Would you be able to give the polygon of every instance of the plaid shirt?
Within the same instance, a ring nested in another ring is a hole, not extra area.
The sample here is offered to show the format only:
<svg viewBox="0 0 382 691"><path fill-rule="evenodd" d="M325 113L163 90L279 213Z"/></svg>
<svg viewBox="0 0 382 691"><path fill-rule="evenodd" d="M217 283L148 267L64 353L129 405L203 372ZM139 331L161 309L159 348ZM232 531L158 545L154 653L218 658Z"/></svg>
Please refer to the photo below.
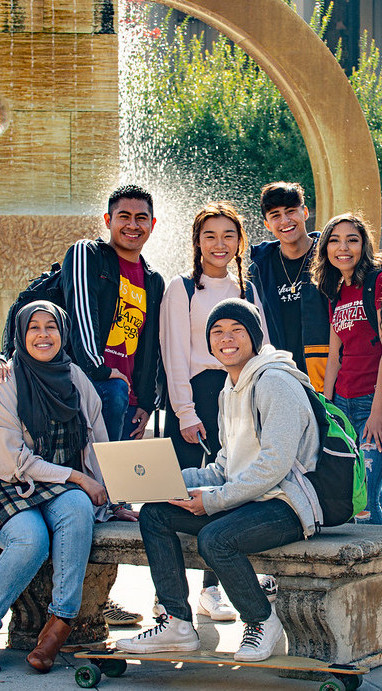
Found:
<svg viewBox="0 0 382 691"><path fill-rule="evenodd" d="M67 483L41 482L35 481L33 494L28 497L21 497L16 488L20 488L23 494L28 488L28 483L22 483L18 482L12 483L0 480L0 528L13 516L19 512L39 505L56 497L69 489L81 489L74 483ZM67 447L66 430L62 423L51 421L52 446L56 449L51 462L60 465L68 465L77 469L81 469L81 457L78 453L78 459L73 463L73 459L69 459L66 451Z"/></svg>
<svg viewBox="0 0 382 691"><path fill-rule="evenodd" d="M25 489L21 483L10 483L0 480L0 528L12 517L19 512L39 505L56 497L67 490L74 489L80 489L78 485L68 482L64 484L49 482L42 482L34 481L35 489L32 495L26 498L20 497L16 488L19 487Z"/></svg>

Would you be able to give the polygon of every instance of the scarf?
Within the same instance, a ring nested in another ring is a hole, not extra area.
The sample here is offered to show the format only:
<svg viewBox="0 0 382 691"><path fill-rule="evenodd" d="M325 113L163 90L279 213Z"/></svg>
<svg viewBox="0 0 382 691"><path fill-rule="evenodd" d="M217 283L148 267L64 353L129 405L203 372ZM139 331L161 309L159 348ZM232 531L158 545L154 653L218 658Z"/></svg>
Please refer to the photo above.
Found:
<svg viewBox="0 0 382 691"><path fill-rule="evenodd" d="M65 455L68 459L80 452L87 445L87 425L80 407L80 394L72 382L70 368L71 360L64 350L67 341L70 323L69 317L64 310L48 301L34 301L20 309L16 316L15 337L14 370L17 389L17 411L19 417L25 425L34 442L34 452L45 460L52 461L56 450L55 437L52 433L52 422L61 423L65 429ZM38 310L51 314L56 321L61 338L60 350L51 361L41 362L30 355L26 348L26 335L31 318Z"/></svg>

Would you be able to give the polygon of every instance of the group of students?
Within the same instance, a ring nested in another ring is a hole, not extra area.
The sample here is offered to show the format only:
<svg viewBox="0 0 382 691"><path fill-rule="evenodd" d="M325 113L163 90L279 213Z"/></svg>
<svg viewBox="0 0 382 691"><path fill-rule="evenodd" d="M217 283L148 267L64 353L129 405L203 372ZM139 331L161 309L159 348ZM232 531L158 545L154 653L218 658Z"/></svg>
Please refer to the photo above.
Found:
<svg viewBox="0 0 382 691"><path fill-rule="evenodd" d="M157 625L147 632L117 642L119 649L138 653L198 649L200 642L193 625L178 531L198 535L198 548L207 565L198 611L215 619L233 619L238 611L244 623L244 637L234 659L260 660L270 656L283 630L280 622L246 555L309 537L314 534L321 509L312 484L296 467L314 471L319 449L319 429L304 388L322 390L344 410L357 430L365 448L368 479L368 507L359 520L381 524L382 420L381 363L381 276L369 229L361 218L347 214L331 219L321 234L306 232L308 212L300 184L280 182L264 186L260 202L265 224L276 239L252 246L249 270L245 273L242 263L247 241L242 218L230 202L210 202L197 214L192 228L193 264L191 273L175 277L164 292L164 279L145 262L140 252L155 226L151 195L136 186L120 188L111 195L104 223L110 231L110 242L81 240L68 250L61 270L67 313L48 301L37 301L22 308L16 318L15 354L3 369L0 390L0 575L0 620L31 580L51 549L54 575L50 616L27 660L39 672L49 672L78 612L94 520L137 520L130 508L110 506L91 442L142 437L154 406L159 345L167 381L165 435L172 438L187 487L194 487L191 500L144 505L139 515L140 526L156 590ZM380 338L375 334L363 307L364 284L372 294ZM222 602L219 580L235 610ZM201 441L210 445L211 454L205 459ZM235 259L237 276L227 268ZM368 282L371 274L377 275L371 289ZM71 357L64 351L69 336Z"/></svg>

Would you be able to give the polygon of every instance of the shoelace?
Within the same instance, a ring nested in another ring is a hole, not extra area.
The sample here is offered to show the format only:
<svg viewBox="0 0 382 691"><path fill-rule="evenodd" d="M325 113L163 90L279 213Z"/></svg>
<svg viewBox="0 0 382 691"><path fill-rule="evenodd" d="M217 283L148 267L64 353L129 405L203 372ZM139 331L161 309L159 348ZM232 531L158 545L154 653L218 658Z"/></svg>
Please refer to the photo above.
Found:
<svg viewBox="0 0 382 691"><path fill-rule="evenodd" d="M111 600L107 600L104 610L104 614L106 612L110 612L112 611L118 613L123 613L124 611L120 606Z"/></svg>
<svg viewBox="0 0 382 691"><path fill-rule="evenodd" d="M219 590L217 590L209 593L210 595L215 601L220 603L222 599L221 594Z"/></svg>
<svg viewBox="0 0 382 691"><path fill-rule="evenodd" d="M276 589L276 585L274 581L273 577L267 577L261 584L261 586L263 590L268 590L273 592Z"/></svg>
<svg viewBox="0 0 382 691"><path fill-rule="evenodd" d="M241 646L250 645L248 646L257 647L261 643L264 633L262 622L254 626L246 624L245 627L242 641Z"/></svg>
<svg viewBox="0 0 382 691"><path fill-rule="evenodd" d="M139 639L145 639L152 636L156 635L166 628L169 623L169 621L167 613L164 613L155 619L157 623L158 622L156 626L141 633L136 637Z"/></svg>

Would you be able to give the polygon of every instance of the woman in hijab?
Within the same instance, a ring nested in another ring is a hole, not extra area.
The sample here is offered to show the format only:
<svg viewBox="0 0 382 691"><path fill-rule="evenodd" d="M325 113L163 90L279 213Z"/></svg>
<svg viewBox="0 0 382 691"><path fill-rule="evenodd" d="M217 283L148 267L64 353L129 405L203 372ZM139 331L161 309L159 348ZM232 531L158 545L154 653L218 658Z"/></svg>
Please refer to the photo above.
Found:
<svg viewBox="0 0 382 691"><path fill-rule="evenodd" d="M96 517L102 521L107 515L107 497L101 474L91 445L93 441L107 441L107 435L101 413L101 402L86 375L73 363L63 349L68 335L68 317L62 309L45 300L31 303L20 310L16 319L15 353L10 364L10 375L0 388L0 549L0 621L13 603L30 582L48 556L51 547L53 566L53 582L52 601L48 609L50 617L38 638L37 647L26 657L29 664L41 673L49 671L60 648L70 633L72 623L80 608L83 582L91 546L94 518L93 504L97 508Z"/></svg>

